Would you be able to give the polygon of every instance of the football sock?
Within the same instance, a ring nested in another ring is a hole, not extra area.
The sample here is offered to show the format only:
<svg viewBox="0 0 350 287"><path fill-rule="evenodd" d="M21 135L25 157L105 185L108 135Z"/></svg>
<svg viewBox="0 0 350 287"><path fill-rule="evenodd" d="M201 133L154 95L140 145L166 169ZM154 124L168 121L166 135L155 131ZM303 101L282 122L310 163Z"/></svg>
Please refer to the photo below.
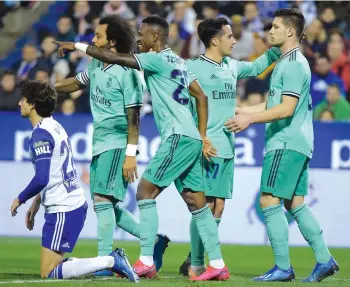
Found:
<svg viewBox="0 0 350 287"><path fill-rule="evenodd" d="M114 264L114 258L111 256L98 256L100 257L79 259L71 261L66 261L60 264L52 270L48 276L48 278L61 279L65 279L74 278L92 273L109 268L112 268Z"/></svg>
<svg viewBox="0 0 350 287"><path fill-rule="evenodd" d="M289 211L296 221L301 232L304 238L308 243L311 247L314 252L316 259L317 263L326 263L331 259L331 255L323 237L323 232L320 226L318 221L311 210L307 204L303 204Z"/></svg>
<svg viewBox="0 0 350 287"><path fill-rule="evenodd" d="M190 224L191 251L188 256L188 257L191 261L191 266L204 266L204 246L200 238L196 224L192 217ZM218 227L222 218L214 218L216 223Z"/></svg>
<svg viewBox="0 0 350 287"><path fill-rule="evenodd" d="M109 255L112 251L113 240L113 236L116 224L115 214L112 202L95 202L94 207L97 217L97 225L98 247L98 255L101 256Z"/></svg>
<svg viewBox="0 0 350 287"><path fill-rule="evenodd" d="M139 210L140 216L140 238L141 252L141 256L150 256L149 260L147 262L143 262L140 256L140 260L145 264L149 266L153 265L153 259L154 247L156 239L159 224L159 220L157 212L156 200L147 199L138 201Z"/></svg>
<svg viewBox="0 0 350 287"><path fill-rule="evenodd" d="M196 224L201 240L208 255L211 266L215 268L219 268L218 265L224 265L221 252L219 240L218 235L218 230L213 216L208 206L206 206L198 210L192 212L193 218ZM214 262L222 262L219 264ZM213 263L216 266L212 266Z"/></svg>
<svg viewBox="0 0 350 287"><path fill-rule="evenodd" d="M118 227L138 238L140 238L140 227L139 223L135 220L134 216L126 209L116 204L114 207L115 215L116 219L116 223Z"/></svg>
<svg viewBox="0 0 350 287"><path fill-rule="evenodd" d="M288 239L288 222L284 213L281 205L276 205L261 209L262 210L265 220L268 235L274 255L275 263L278 267L284 270L288 270L291 266L289 254Z"/></svg>

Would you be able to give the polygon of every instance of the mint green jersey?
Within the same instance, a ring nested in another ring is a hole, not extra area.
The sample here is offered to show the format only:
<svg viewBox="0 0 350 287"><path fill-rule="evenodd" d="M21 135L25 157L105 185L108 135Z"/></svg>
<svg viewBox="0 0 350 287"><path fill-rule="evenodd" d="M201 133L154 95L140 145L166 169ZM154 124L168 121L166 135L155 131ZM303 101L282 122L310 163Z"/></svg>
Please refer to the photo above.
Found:
<svg viewBox="0 0 350 287"><path fill-rule="evenodd" d="M90 85L90 104L93 117L93 156L100 154L110 149L125 148L127 144L128 127L127 120L127 109L136 106L142 106L142 102L143 88L140 76L137 70L117 65L109 65L105 67L102 61L94 59L89 64L88 69L76 75L77 80L84 85Z"/></svg>
<svg viewBox="0 0 350 287"><path fill-rule="evenodd" d="M312 111L312 102L310 92L311 73L308 61L301 53L299 48L295 48L284 55L277 63L272 74L270 84L270 91L267 104L267 109L274 107L282 102L282 96L290 96L299 99L294 113L291 117L266 124L266 132L265 145L266 153L272 150L281 149L288 149L293 150L305 155L310 158L312 157L314 136L313 132Z"/></svg>
<svg viewBox="0 0 350 287"><path fill-rule="evenodd" d="M257 76L270 66L273 62L279 58L280 53L279 49L273 49L269 50L263 55L253 62L249 62L237 61L226 56L220 64L208 58L204 55L187 61L188 70L194 74L208 98L208 114L207 135L217 151L217 157L222 158L230 158L234 157L234 133L229 132L224 126L225 122L235 114L236 102L236 88L237 80L243 78L251 76ZM191 107L195 107L195 102L193 99ZM196 113L194 112L195 119L197 119Z"/></svg>
<svg viewBox="0 0 350 287"><path fill-rule="evenodd" d="M190 95L188 90L189 82L186 61L174 54L170 48L167 48L158 53L151 52L134 55L140 69L144 71L144 76L147 87L151 95L155 121L163 143L170 135L178 134L201 140L201 137L197 128L193 117L190 110Z"/></svg>

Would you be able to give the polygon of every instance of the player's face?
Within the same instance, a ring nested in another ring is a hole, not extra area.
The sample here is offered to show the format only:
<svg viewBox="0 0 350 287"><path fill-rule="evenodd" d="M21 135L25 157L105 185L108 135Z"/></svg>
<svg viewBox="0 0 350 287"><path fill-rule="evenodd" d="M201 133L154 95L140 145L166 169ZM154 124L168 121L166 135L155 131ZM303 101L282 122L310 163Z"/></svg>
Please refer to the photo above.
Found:
<svg viewBox="0 0 350 287"><path fill-rule="evenodd" d="M274 47L275 46L279 47L283 45L289 36L292 31L290 30L294 28L292 28L285 25L282 18L280 17L276 17L273 21L271 30L269 31L271 43Z"/></svg>
<svg viewBox="0 0 350 287"><path fill-rule="evenodd" d="M19 102L20 109L21 115L24 119L25 118L29 117L30 114L32 109L33 109L33 105L28 103L27 98L23 96Z"/></svg>
<svg viewBox="0 0 350 287"><path fill-rule="evenodd" d="M231 28L229 25L225 25L222 29L223 29L224 33L219 39L219 49L222 55L223 56L227 56L231 55L233 47L233 46L236 42L236 41L233 36Z"/></svg>
<svg viewBox="0 0 350 287"><path fill-rule="evenodd" d="M153 47L155 39L154 36L154 32L151 26L146 24L141 24L139 31L139 37L137 42L138 44L139 51L140 53L144 53L149 52L149 50Z"/></svg>
<svg viewBox="0 0 350 287"><path fill-rule="evenodd" d="M95 35L92 41L95 46L101 48L109 48L109 44L107 38L106 29L107 31L107 24L100 25L100 24L96 27L95 31Z"/></svg>

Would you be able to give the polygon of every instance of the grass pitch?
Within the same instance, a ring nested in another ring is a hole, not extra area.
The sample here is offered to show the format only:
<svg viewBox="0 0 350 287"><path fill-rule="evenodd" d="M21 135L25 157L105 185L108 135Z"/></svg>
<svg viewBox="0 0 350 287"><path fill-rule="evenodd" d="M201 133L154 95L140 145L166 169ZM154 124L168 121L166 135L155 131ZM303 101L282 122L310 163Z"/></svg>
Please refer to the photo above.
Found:
<svg viewBox="0 0 350 287"><path fill-rule="evenodd" d="M164 264L158 279L142 280L138 286L187 286L191 287L214 286L286 286L305 286L299 281L308 275L314 267L315 260L311 249L295 247L290 249L291 259L297 278L293 283L256 283L249 280L254 276L261 275L273 266L273 255L269 246L255 246L221 245L224 259L231 273L231 279L225 282L213 282L193 283L178 275L178 268L187 255L189 244L170 243L165 255ZM0 286L25 286L32 287L36 286L79 287L89 287L98 286L102 287L117 286L127 286L133 284L123 279L118 279L114 277L97 279L88 277L72 280L42 280L39 275L40 261L40 238L20 238L0 237ZM318 286L336 287L350 286L350 249L331 249L332 254L340 265L340 273L317 284L306 284L306 286ZM97 252L96 241L83 239L78 241L72 256L77 257L95 257ZM125 248L131 263L135 262L139 254L139 245L138 241L132 242L118 241L113 246Z"/></svg>

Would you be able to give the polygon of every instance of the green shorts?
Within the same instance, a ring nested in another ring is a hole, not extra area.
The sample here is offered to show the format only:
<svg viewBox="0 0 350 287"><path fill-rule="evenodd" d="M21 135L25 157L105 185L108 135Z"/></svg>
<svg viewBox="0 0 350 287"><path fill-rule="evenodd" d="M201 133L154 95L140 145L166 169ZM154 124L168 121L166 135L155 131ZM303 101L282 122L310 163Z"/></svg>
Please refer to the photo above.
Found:
<svg viewBox="0 0 350 287"><path fill-rule="evenodd" d="M232 198L233 183L234 169L234 158L227 159L221 158L212 158L210 163L206 159L204 163L205 173L205 178L206 188L205 195L219 198L230 199Z"/></svg>
<svg viewBox="0 0 350 287"><path fill-rule="evenodd" d="M156 154L148 164L142 176L146 180L158 186L162 189L169 186L173 181L180 193L186 188L190 189L194 191L204 192L205 187L204 182L204 176L202 168L202 141L189 137L177 134L170 136L166 141L161 144Z"/></svg>
<svg viewBox="0 0 350 287"><path fill-rule="evenodd" d="M292 150L282 149L274 150L269 152L265 155L264 160L261 181L261 191L267 193L271 193L273 196L290 200L294 195L301 196L307 195L308 189L308 182L309 158L302 154Z"/></svg>
<svg viewBox="0 0 350 287"><path fill-rule="evenodd" d="M125 157L126 148L122 149L114 149L106 151L98 155L92 157L92 161L90 167L90 190L92 199L95 193L113 197L119 201L123 201L126 193L128 184L123 175L122 169Z"/></svg>

